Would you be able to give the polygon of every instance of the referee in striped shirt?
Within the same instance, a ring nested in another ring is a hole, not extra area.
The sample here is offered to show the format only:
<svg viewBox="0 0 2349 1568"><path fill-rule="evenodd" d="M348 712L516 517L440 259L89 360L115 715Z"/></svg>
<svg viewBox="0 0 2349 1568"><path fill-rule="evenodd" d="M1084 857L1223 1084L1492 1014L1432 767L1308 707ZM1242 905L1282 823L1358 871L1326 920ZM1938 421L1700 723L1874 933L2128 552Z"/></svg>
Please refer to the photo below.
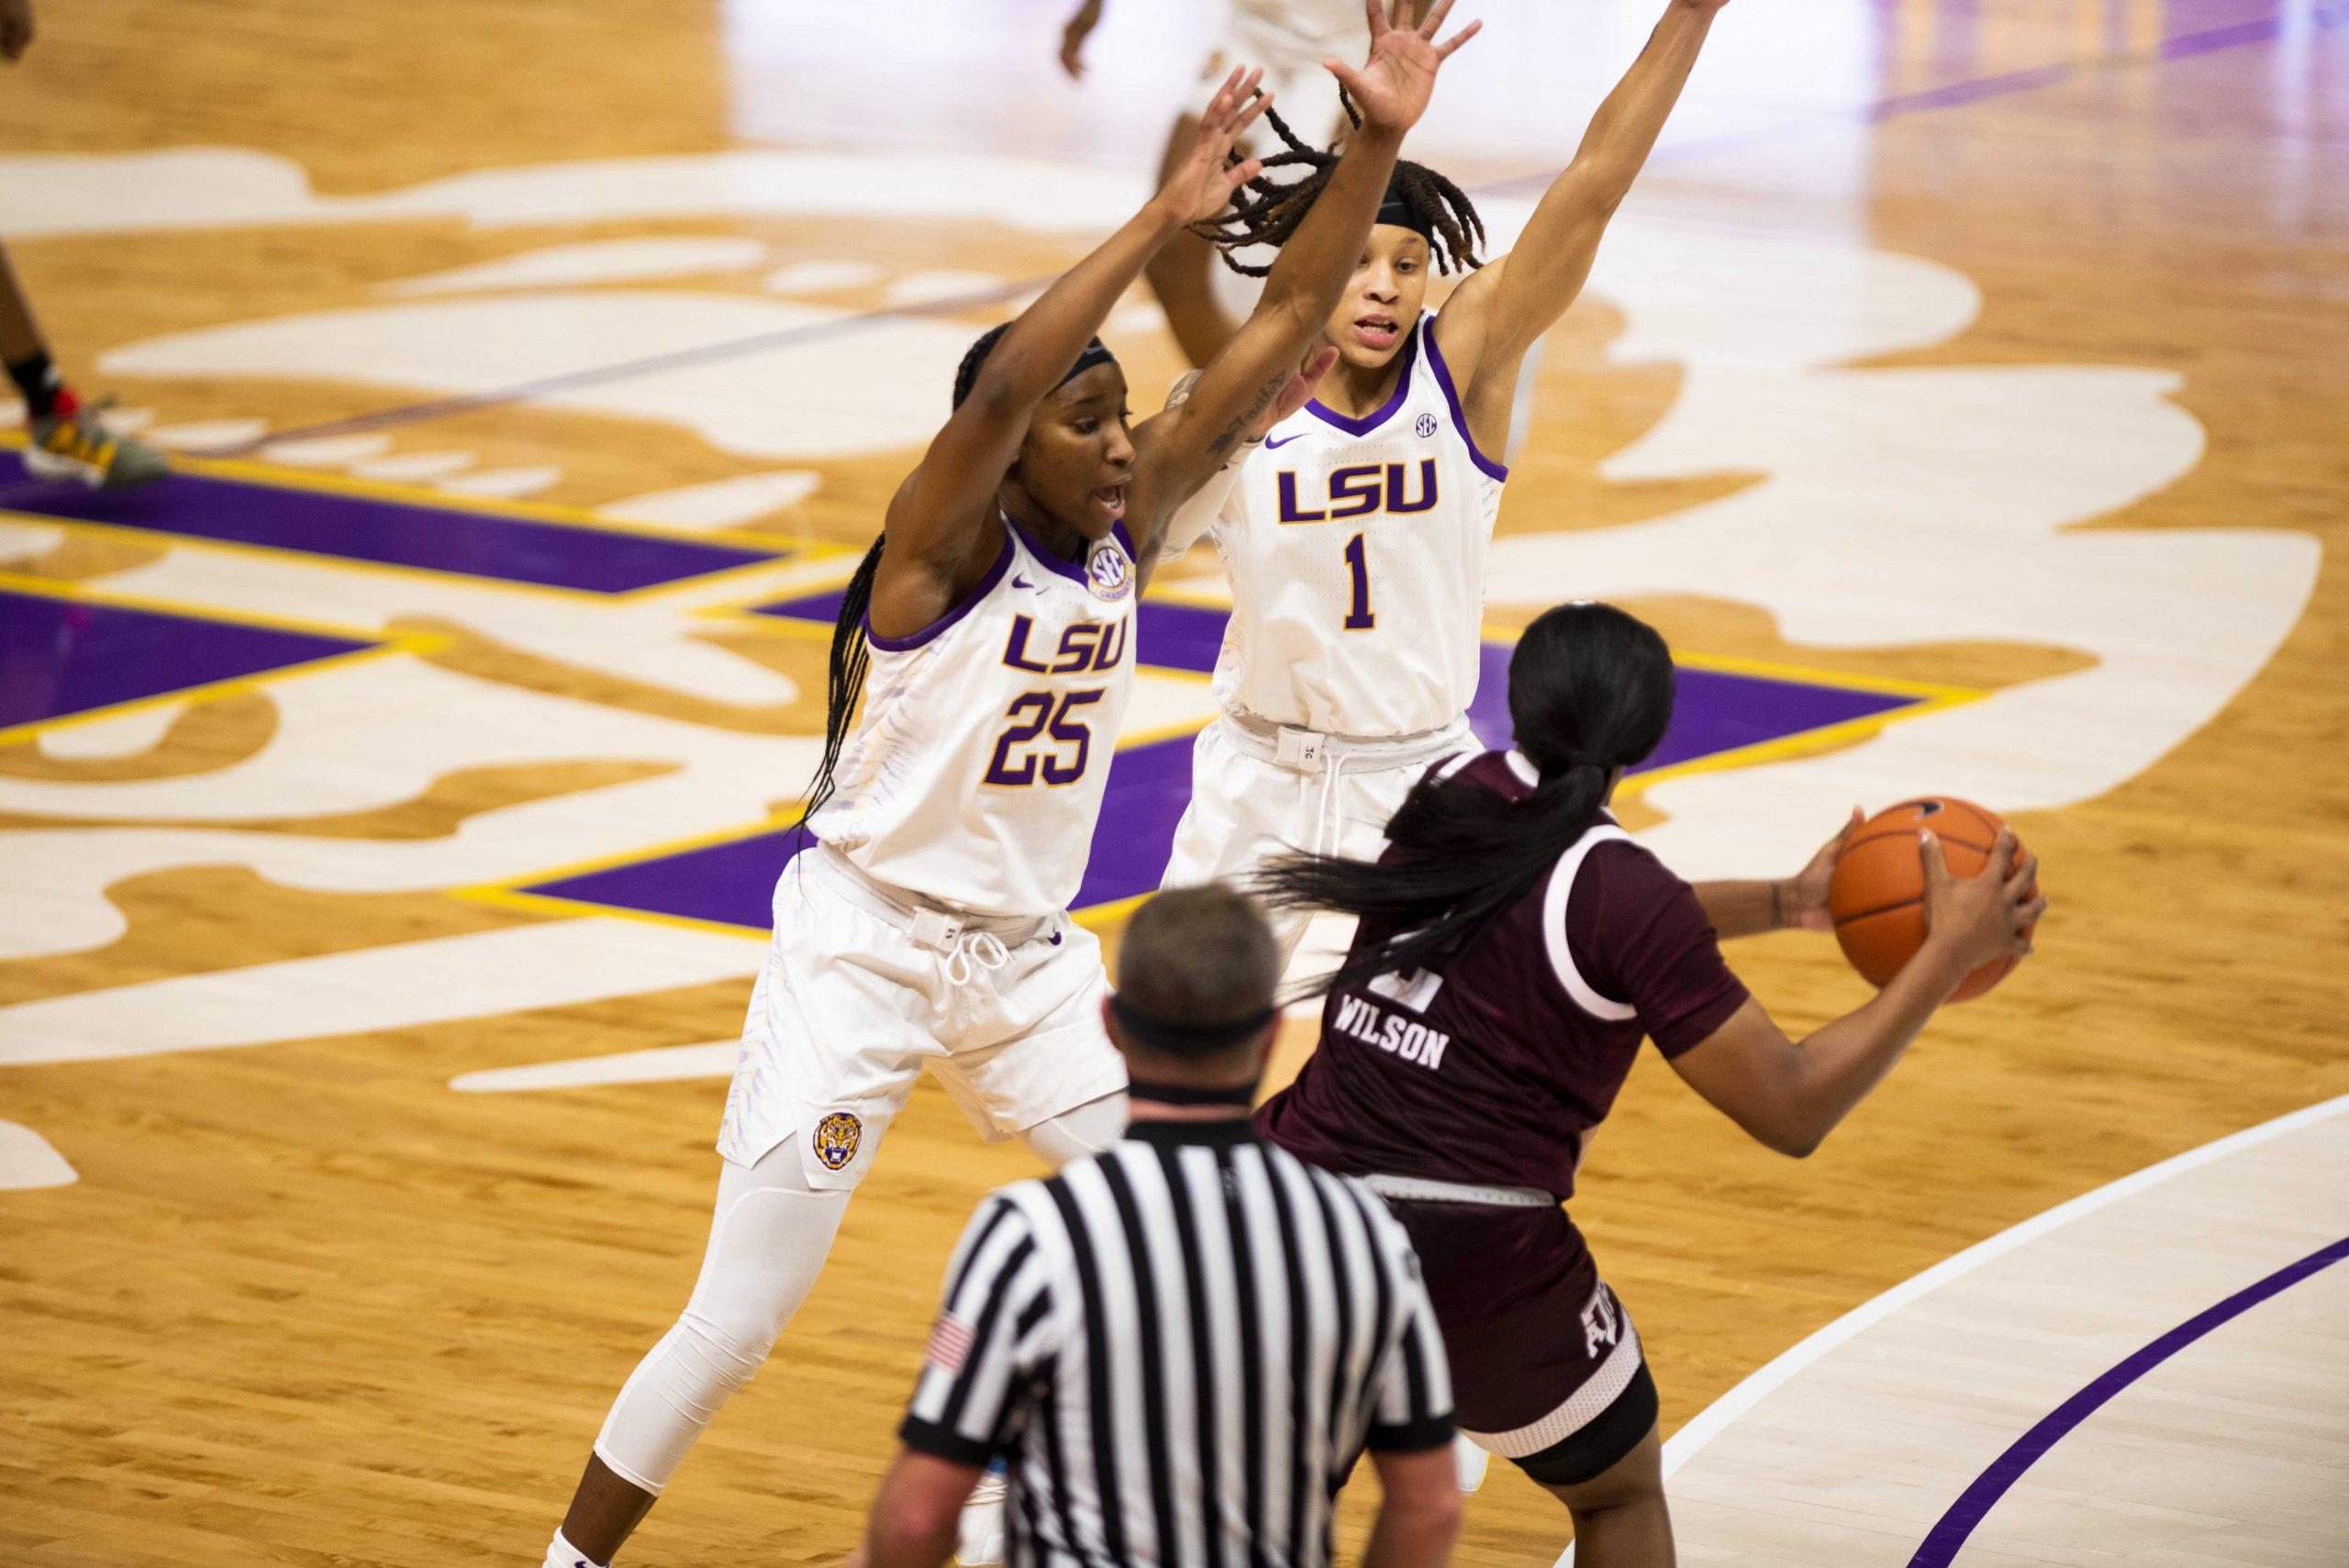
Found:
<svg viewBox="0 0 2349 1568"><path fill-rule="evenodd" d="M951 1261L945 1299L901 1433L905 1446L874 1501L864 1553L870 1568L940 1568L954 1549L957 1514L992 1459L1008 1460L1006 1538L1009 1568L1321 1568L1330 1562L1333 1496L1366 1448L1384 1491L1364 1568L1438 1568L1448 1557L1460 1518L1445 1355L1408 1240L1376 1197L1353 1180L1314 1170L1252 1135L1247 1115L1276 1026L1277 956L1257 909L1229 888L1199 887L1158 895L1136 913L1126 931L1107 1027L1129 1062L1133 1122L1125 1140L1103 1154L989 1195Z"/></svg>

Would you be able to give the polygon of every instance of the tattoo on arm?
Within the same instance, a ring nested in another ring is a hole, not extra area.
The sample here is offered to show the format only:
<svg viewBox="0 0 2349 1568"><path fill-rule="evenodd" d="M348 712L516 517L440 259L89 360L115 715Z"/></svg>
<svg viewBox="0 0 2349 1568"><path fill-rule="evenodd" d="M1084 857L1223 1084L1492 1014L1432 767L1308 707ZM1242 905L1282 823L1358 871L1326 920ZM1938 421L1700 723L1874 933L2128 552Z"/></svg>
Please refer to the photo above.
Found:
<svg viewBox="0 0 2349 1568"><path fill-rule="evenodd" d="M1293 373L1285 367L1265 382L1248 408L1233 419L1209 444L1209 451L1219 458L1228 454L1235 444L1244 436L1277 395Z"/></svg>
<svg viewBox="0 0 2349 1568"><path fill-rule="evenodd" d="M1204 372L1196 368L1183 375L1169 390L1163 407L1170 410L1181 406L1187 401Z"/></svg>

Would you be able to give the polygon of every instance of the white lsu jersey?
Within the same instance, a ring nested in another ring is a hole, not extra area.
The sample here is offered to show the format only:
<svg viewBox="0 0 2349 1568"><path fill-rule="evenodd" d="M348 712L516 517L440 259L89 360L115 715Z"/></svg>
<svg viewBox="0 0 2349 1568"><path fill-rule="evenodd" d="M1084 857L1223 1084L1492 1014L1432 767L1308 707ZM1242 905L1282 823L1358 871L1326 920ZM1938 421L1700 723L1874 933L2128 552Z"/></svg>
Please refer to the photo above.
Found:
<svg viewBox="0 0 2349 1568"><path fill-rule="evenodd" d="M935 625L907 639L872 636L863 717L838 765L836 794L811 820L813 833L874 880L978 914L1041 917L1063 910L1080 887L1134 674L1133 621L1138 584L1131 544L1121 525L1092 547L1083 566L1054 557L1006 517L1004 551L971 596Z"/></svg>
<svg viewBox="0 0 2349 1568"><path fill-rule="evenodd" d="M1274 428L1242 469L1211 530L1230 582L1234 606L1214 676L1214 691L1227 711L1270 724L1361 738L1414 735L1447 725L1464 712L1477 687L1486 556L1507 471L1474 447L1456 389L1435 341L1433 313L1423 313L1407 344L1394 396L1364 419L1347 418L1313 401Z"/></svg>

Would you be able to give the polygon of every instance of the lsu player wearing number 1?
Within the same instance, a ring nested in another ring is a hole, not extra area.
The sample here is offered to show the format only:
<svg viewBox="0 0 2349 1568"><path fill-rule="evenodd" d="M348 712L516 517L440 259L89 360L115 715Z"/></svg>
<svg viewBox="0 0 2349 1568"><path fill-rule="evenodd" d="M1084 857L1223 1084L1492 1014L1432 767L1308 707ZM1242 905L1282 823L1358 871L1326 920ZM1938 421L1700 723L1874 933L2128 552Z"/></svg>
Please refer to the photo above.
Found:
<svg viewBox="0 0 2349 1568"><path fill-rule="evenodd" d="M889 502L885 525L845 589L830 651L824 754L802 820L815 841L785 869L775 892L774 942L753 991L718 1146L722 1160L710 1237L691 1302L619 1392L544 1562L552 1568L607 1565L721 1404L753 1374L818 1273L850 1198L924 1068L989 1139L1018 1137L1052 1163L1107 1148L1125 1129L1124 1068L1098 1023L1107 985L1096 940L1064 913L1084 871L1135 667L1134 603L1173 516L1291 385L1368 232L1405 133L1425 109L1442 59L1475 30L1436 43L1444 0L1419 28L1374 28L1365 64L1330 67L1363 107L1365 123L1272 275L1259 308L1208 365L1187 401L1128 429L1125 375L1094 334L1167 238L1219 212L1259 166L1232 149L1267 103L1236 70L1206 114L1191 154L1125 226L1045 291L1019 318L979 338L958 369L950 417Z"/></svg>
<svg viewBox="0 0 2349 1568"><path fill-rule="evenodd" d="M1465 716L1477 686L1487 551L1501 496L1516 389L1528 351L1580 293L1606 226L1644 162L1682 89L1721 0L1673 0L1639 59L1598 108L1571 163L1546 192L1511 254L1480 264L1481 220L1456 184L1419 163L1399 163L1353 276L1320 339L1340 357L1313 400L1275 426L1192 498L1168 535L1170 553L1210 534L1230 580L1233 610L1214 678L1223 713L1195 743L1193 799L1177 831L1163 885L1245 877L1283 849L1375 859L1387 821L1429 763L1473 748ZM1282 245L1319 198L1331 158L1297 141L1276 112L1269 120L1289 149L1265 160L1267 171L1303 165L1303 178L1257 178L1219 228L1227 264L1254 273L1232 253L1247 245ZM1431 267L1468 272L1437 312L1422 309ZM1274 917L1285 959L1295 954L1307 917L1292 908Z"/></svg>

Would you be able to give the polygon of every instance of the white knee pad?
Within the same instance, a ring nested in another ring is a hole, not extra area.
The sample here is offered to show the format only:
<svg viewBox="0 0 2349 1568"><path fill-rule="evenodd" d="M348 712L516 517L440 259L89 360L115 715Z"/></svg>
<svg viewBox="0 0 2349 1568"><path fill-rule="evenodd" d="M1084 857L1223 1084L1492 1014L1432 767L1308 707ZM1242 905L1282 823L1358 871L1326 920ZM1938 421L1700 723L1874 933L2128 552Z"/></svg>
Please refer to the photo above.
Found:
<svg viewBox="0 0 2349 1568"><path fill-rule="evenodd" d="M847 1192L814 1193L806 1184L796 1148L787 1140L751 1167L724 1166L709 1242L693 1296L678 1320L641 1362L622 1388L596 1442L595 1452L621 1478L656 1496L664 1489L693 1442L726 1399L750 1381L818 1275L847 1205Z"/></svg>
<svg viewBox="0 0 2349 1568"><path fill-rule="evenodd" d="M1130 1119L1127 1095L1121 1092L1088 1101L1023 1131L1019 1136L1032 1153L1056 1168L1083 1156L1102 1152L1122 1138Z"/></svg>

